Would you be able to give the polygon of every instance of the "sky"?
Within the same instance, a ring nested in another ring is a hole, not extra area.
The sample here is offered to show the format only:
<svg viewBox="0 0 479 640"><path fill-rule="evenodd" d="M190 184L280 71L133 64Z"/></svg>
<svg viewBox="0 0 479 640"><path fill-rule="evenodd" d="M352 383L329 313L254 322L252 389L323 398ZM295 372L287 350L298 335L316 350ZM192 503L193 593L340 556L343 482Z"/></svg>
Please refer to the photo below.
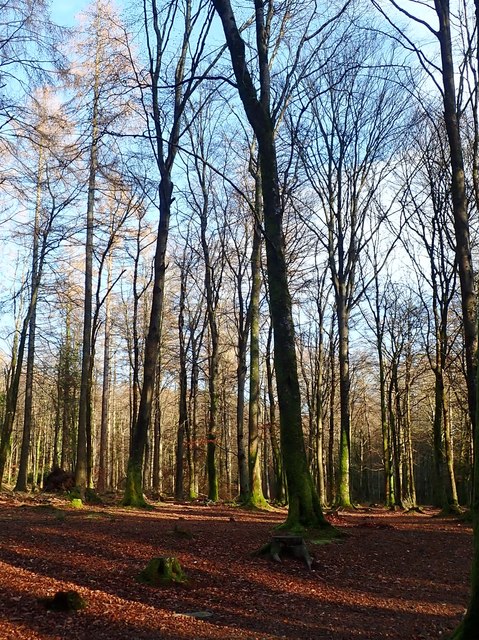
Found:
<svg viewBox="0 0 479 640"><path fill-rule="evenodd" d="M53 21L63 26L74 26L77 14L80 12L89 4L90 0L51 0L51 14Z"/></svg>

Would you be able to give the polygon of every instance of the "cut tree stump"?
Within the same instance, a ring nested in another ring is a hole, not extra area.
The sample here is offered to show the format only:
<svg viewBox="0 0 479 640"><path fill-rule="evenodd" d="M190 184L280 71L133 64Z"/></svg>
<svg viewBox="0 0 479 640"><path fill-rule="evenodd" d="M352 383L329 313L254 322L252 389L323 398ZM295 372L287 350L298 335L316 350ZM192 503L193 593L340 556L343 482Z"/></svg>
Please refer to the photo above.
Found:
<svg viewBox="0 0 479 640"><path fill-rule="evenodd" d="M51 598L40 599L40 601L48 610L64 612L70 612L77 611L86 607L86 603L78 592L72 590L70 591L59 591Z"/></svg>
<svg viewBox="0 0 479 640"><path fill-rule="evenodd" d="M151 559L145 569L139 575L139 581L155 586L167 586L173 584L187 584L187 578L177 558L175 557L160 557Z"/></svg>
<svg viewBox="0 0 479 640"><path fill-rule="evenodd" d="M258 555L268 555L274 560L278 562L282 562L281 555L289 555L304 561L310 571L312 567L312 559L305 541L303 537L290 535L277 535L272 537L271 541L265 545L258 551Z"/></svg>

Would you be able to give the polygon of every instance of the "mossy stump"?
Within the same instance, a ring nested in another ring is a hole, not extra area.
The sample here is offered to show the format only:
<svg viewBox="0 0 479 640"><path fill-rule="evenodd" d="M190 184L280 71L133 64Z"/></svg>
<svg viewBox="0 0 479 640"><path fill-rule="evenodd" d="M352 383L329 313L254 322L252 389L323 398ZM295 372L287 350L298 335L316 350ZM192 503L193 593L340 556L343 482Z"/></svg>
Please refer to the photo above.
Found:
<svg viewBox="0 0 479 640"><path fill-rule="evenodd" d="M139 574L138 581L155 586L168 586L174 584L187 584L187 578L177 558L175 557L159 557L151 559L145 569Z"/></svg>
<svg viewBox="0 0 479 640"><path fill-rule="evenodd" d="M48 610L62 612L71 612L80 610L86 607L86 602L78 592L71 590L73 591L60 591L55 594L53 598L46 598L41 601Z"/></svg>

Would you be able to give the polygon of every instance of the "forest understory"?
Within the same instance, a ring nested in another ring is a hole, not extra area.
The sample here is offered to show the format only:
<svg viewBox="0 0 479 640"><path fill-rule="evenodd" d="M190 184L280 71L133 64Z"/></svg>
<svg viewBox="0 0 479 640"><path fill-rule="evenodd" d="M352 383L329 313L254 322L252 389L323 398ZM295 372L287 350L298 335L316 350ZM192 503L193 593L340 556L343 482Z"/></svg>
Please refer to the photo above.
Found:
<svg viewBox="0 0 479 640"><path fill-rule="evenodd" d="M107 505L74 509L69 501L43 494L35 497L5 492L0 495L0 640L187 640L227 639L356 640L435 640L448 637L463 615L468 601L472 540L471 526L458 519L438 517L437 510L425 509L423 513L408 514L375 508L330 514L329 520L345 534L338 543L309 545L313 561L311 572L302 561L285 557L281 563L253 555L274 533L274 527L285 520L286 511L252 512L230 505L160 503L147 512ZM176 556L188 576L188 584L157 588L138 582L138 576L152 557ZM87 607L72 614L47 610L42 600L69 589L79 592Z"/></svg>

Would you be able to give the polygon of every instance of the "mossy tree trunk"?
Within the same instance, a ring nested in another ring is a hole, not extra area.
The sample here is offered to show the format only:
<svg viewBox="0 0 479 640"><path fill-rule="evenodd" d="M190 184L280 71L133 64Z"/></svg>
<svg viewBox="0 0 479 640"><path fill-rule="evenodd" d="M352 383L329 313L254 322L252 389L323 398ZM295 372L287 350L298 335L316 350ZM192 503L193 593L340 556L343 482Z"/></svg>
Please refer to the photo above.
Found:
<svg viewBox="0 0 479 640"><path fill-rule="evenodd" d="M315 439L313 449L315 455L317 472L317 486L319 499L322 505L327 504L324 464L324 395L323 383L325 362L324 361L323 328L323 310L321 310L319 332L318 352L316 356L315 395L316 395L315 406L315 412L314 433Z"/></svg>
<svg viewBox="0 0 479 640"><path fill-rule="evenodd" d="M260 315L259 311L261 284L261 240L260 221L262 217L261 194L261 180L259 174L255 175L256 189L255 193L256 201L256 218L254 228L253 243L251 259L251 276L252 282L251 287L250 310L250 375L249 398L248 438L249 448L248 454L249 466L249 494L248 503L255 508L265 508L267 504L263 493L261 467L259 422L260 398L260 350L259 346L260 326Z"/></svg>
<svg viewBox="0 0 479 640"><path fill-rule="evenodd" d="M283 460L278 432L276 403L276 399L274 387L274 375L272 357L272 327L269 327L265 358L266 366L267 390L269 421L269 435L271 444L273 467L274 481L273 496L276 501L283 505L287 500L287 493L285 483Z"/></svg>
<svg viewBox="0 0 479 640"><path fill-rule="evenodd" d="M329 337L329 387L330 391L329 398L329 428L328 457L328 498L329 504L335 504L337 492L336 479L335 451L336 413L336 361L335 357L336 347L336 337L334 327L334 319L332 316Z"/></svg>
<svg viewBox="0 0 479 640"><path fill-rule="evenodd" d="M336 286L336 304L339 340L339 380L340 402L340 433L338 490L336 502L338 506L351 509L350 472L351 440L350 395L349 337L349 310L346 300L346 283L339 280ZM333 269L334 276L337 280L337 275Z"/></svg>
<svg viewBox="0 0 479 640"><path fill-rule="evenodd" d="M190 500L197 499L199 492L198 467L197 423L198 403L199 367L199 357L203 336L203 332L195 333L198 328L199 319L202 314L201 305L199 307L194 320L190 325L191 359L192 363L191 367L189 405L189 419L187 423L187 450L188 472L188 496Z"/></svg>
<svg viewBox="0 0 479 640"><path fill-rule="evenodd" d="M187 397L188 387L187 364L187 342L185 332L185 317L186 295L187 279L186 256L186 248L185 248L180 266L180 291L178 315L179 361L179 414L177 434L176 433L175 468L175 484L174 491L176 500L182 500L184 496L184 444L186 435L189 431L188 426L188 408Z"/></svg>
<svg viewBox="0 0 479 640"><path fill-rule="evenodd" d="M324 516L308 467L303 435L301 404L295 347L295 336L289 287L282 221L283 214L280 195L275 138L275 125L271 110L269 52L269 34L267 29L265 12L271 11L272 5L266 5L259 0L255 0L256 38L259 71L260 93L258 98L248 67L245 44L240 35L232 8L229 0L211 0L222 22L226 41L230 54L239 94L247 117L257 138L264 213L264 225L270 305L275 347L274 358L280 413L281 445L288 487L289 509L285 527L330 527Z"/></svg>
<svg viewBox="0 0 479 640"><path fill-rule="evenodd" d="M220 400L219 387L219 367L220 363L219 344L219 330L217 318L217 307L219 299L219 288L222 277L222 264L219 268L221 273L217 273L211 254L207 236L209 207L209 194L207 182L207 171L206 164L195 158L196 170L202 196L202 202L198 203L198 212L200 219L200 236L204 262L204 287L206 302L206 312L209 334L208 377L209 405L207 428L207 457L206 461L208 485L208 499L214 502L219 499L219 490L217 460L217 444ZM203 152L204 131L201 131L200 148Z"/></svg>

